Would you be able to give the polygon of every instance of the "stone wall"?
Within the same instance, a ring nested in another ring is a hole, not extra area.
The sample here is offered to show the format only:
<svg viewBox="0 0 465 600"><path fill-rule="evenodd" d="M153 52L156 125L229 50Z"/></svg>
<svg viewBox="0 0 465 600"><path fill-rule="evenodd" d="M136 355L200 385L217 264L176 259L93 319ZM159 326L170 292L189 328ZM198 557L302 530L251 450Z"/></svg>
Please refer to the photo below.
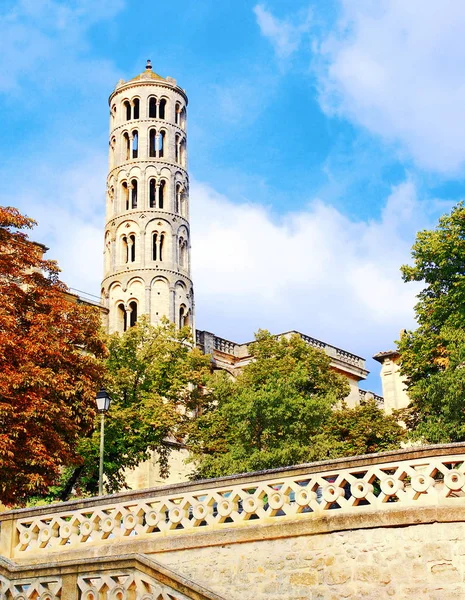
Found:
<svg viewBox="0 0 465 600"><path fill-rule="evenodd" d="M435 523L403 527L364 529L238 544L233 544L157 554L156 559L173 570L223 596L242 600L289 599L335 600L342 598L374 600L380 598L446 600L465 598L465 523Z"/></svg>
<svg viewBox="0 0 465 600"><path fill-rule="evenodd" d="M27 588L46 600L159 600L158 586L167 584L172 591L162 598L184 600L182 594L192 599L285 600L382 599L465 599L465 443L402 450L175 485L0 513L0 598L25 600L21 590ZM102 588L85 595L97 580ZM43 596L42 589L50 589L54 593ZM142 590L134 596L134 585ZM124 583L125 587L121 593L116 589Z"/></svg>

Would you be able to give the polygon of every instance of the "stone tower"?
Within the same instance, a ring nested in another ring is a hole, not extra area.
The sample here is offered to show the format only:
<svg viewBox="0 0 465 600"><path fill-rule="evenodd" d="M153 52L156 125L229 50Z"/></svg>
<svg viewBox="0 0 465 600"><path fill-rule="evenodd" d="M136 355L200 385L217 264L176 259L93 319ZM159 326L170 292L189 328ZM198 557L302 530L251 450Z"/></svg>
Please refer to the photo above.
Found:
<svg viewBox="0 0 465 600"><path fill-rule="evenodd" d="M152 71L149 60L145 72L126 82L120 80L109 99L110 111L110 131L109 172L107 180L106 217L104 249L104 275L102 285L102 300L108 310L107 328L110 332L123 331L135 324L139 315L148 314L151 323L157 324L164 315L179 326L189 325L193 328L194 300L192 282L190 278L190 241L186 130L187 95L171 77L163 78Z"/></svg>

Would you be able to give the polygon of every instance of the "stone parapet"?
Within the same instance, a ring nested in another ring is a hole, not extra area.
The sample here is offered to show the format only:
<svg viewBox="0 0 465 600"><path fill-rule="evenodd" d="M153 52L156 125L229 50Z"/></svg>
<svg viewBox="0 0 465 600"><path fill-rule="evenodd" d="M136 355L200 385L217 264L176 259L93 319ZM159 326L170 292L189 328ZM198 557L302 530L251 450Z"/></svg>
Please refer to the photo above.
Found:
<svg viewBox="0 0 465 600"><path fill-rule="evenodd" d="M119 552L127 543L134 549L139 543L146 551L160 540L166 545L169 539L189 537L188 545L202 545L204 536L237 539L256 539L257 528L279 528L286 535L286 527L297 527L310 533L328 529L328 522L340 523L335 527L346 528L341 524L349 518L350 528L354 528L368 516L375 514L379 523L391 524L390 512L398 514L408 508L418 511L428 507L464 510L465 504L465 444L426 447L296 466L287 468L176 485L37 508L12 511L0 515L1 528L0 543L2 555L9 558L30 560L58 553L62 555L110 546L118 542Z"/></svg>

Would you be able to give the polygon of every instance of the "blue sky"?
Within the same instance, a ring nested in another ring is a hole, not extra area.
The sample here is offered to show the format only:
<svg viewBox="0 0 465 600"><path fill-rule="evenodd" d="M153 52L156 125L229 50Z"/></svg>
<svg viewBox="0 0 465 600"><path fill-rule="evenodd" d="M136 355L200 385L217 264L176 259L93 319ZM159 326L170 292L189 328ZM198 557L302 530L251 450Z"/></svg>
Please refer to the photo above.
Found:
<svg viewBox="0 0 465 600"><path fill-rule="evenodd" d="M58 260L69 286L98 295L102 268L102 241L108 138L108 97L119 78L128 79L142 71L148 57L159 74L174 77L189 95L189 167L191 179L192 255L198 327L237 341L249 340L260 326L275 332L296 329L365 357L392 347L401 328L414 326L412 308L417 287L401 282L399 268L408 258L417 230L433 226L439 216L463 197L465 188L465 48L463 41L465 6L452 0L369 0L283 1L205 0L172 2L115 0L1 0L2 51L0 55L0 107L2 115L0 202L16 206L40 222L33 236L50 247L49 256ZM365 386L379 392L378 364L368 359L372 375Z"/></svg>

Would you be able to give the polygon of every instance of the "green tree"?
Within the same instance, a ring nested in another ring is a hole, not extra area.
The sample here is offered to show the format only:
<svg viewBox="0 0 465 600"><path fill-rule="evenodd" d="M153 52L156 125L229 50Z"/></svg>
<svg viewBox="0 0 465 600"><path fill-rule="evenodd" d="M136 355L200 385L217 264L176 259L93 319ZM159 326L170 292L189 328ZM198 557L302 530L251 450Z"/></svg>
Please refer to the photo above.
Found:
<svg viewBox="0 0 465 600"><path fill-rule="evenodd" d="M399 448L406 437L405 429L399 425L395 415L388 415L376 404L375 400L371 399L361 403L355 407L349 408L345 402L338 408L332 412L323 430L328 437L327 443L330 449L330 454L332 458L347 456L354 456L392 450Z"/></svg>
<svg viewBox="0 0 465 600"><path fill-rule="evenodd" d="M210 394L203 413L191 423L188 432L188 445L193 453L196 464L194 477L214 477L223 475L283 466L326 457L331 453L323 427L331 416L332 408L348 394L349 386L345 379L330 368L330 358L323 352L311 347L297 335L278 339L265 331L259 331L250 349L253 360L242 371L235 381L225 373L214 374L209 384Z"/></svg>
<svg viewBox="0 0 465 600"><path fill-rule="evenodd" d="M465 257L465 206L460 202L450 213L441 217L436 228L419 232L412 250L413 265L402 266L403 279L407 282L423 282L423 288L419 294L415 310L418 327L415 331L406 331L398 343L401 360L401 372L406 378L411 405L404 413L403 418L411 430L413 437L430 442L448 442L465 440Z"/></svg>
<svg viewBox="0 0 465 600"><path fill-rule="evenodd" d="M107 491L114 492L124 488L124 471L135 466L150 457L151 450L156 452L162 472L167 473L167 461L173 443L180 440L182 424L194 415L198 405L202 403L203 391L202 386L210 372L210 357L204 355L196 348L192 347L191 330L187 327L178 330L175 325L166 321L158 327L151 326L144 315L136 325L120 335L116 333L109 338L109 356L107 363L106 387L112 398L112 403L105 420L105 456L104 467ZM97 491L98 481L99 431L97 426L93 436L82 440L79 449L85 463L76 468L68 479L63 498L74 485L82 492L93 493Z"/></svg>

